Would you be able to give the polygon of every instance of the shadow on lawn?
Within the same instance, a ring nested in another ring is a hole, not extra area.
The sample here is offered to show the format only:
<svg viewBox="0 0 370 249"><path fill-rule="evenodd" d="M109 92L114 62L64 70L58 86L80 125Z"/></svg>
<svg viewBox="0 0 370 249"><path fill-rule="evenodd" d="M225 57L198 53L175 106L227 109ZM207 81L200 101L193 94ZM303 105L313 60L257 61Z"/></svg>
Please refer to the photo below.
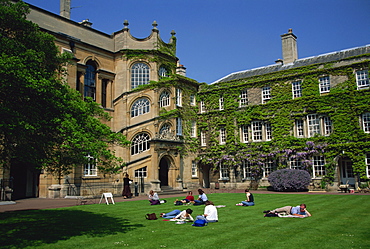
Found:
<svg viewBox="0 0 370 249"><path fill-rule="evenodd" d="M35 246L47 243L55 243L60 240L66 240L72 237L84 235L95 237L110 235L118 233L124 233L143 226L140 224L131 224L128 220L120 218L115 218L102 214L96 214L91 212L76 210L29 210L25 211L11 212L0 213L0 242L1 248L7 248L11 247L18 248L29 246Z"/></svg>

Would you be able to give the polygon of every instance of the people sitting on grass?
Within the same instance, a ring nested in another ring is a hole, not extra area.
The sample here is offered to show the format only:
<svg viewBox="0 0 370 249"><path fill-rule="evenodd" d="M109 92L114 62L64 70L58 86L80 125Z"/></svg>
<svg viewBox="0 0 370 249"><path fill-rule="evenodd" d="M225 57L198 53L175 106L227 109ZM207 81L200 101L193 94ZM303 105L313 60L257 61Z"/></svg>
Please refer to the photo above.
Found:
<svg viewBox="0 0 370 249"><path fill-rule="evenodd" d="M151 204L152 205L158 205L160 204L160 200L158 195L155 191L151 190L150 190L149 194L148 198L149 196L149 201Z"/></svg>
<svg viewBox="0 0 370 249"><path fill-rule="evenodd" d="M198 189L199 197L197 200L194 200L194 205L203 205L208 199L206 195L202 189Z"/></svg>
<svg viewBox="0 0 370 249"><path fill-rule="evenodd" d="M192 191L189 191L187 197L186 195L185 199L180 200L176 199L174 203L176 205L192 204L194 201L194 196L192 195Z"/></svg>
<svg viewBox="0 0 370 249"><path fill-rule="evenodd" d="M167 213L161 213L160 217L168 219L176 219L185 220L194 221L193 217L191 215L193 211L193 210L188 208L188 209L182 211L178 210L177 209Z"/></svg>
<svg viewBox="0 0 370 249"><path fill-rule="evenodd" d="M306 210L306 204L301 204L298 206L293 207L291 206L287 206L279 208L272 210L267 210L262 212L264 213L271 214L269 213L276 214L291 215L301 217L308 217L312 215Z"/></svg>
<svg viewBox="0 0 370 249"><path fill-rule="evenodd" d="M208 222L218 222L218 213L217 209L214 205L213 202L207 200L206 202L205 200L205 205L204 214L202 215L197 216L196 219L206 220Z"/></svg>
<svg viewBox="0 0 370 249"><path fill-rule="evenodd" d="M245 189L246 200L241 202L242 203L235 204L238 206L253 206L255 205L254 201L254 197L252 193L249 192L249 189Z"/></svg>

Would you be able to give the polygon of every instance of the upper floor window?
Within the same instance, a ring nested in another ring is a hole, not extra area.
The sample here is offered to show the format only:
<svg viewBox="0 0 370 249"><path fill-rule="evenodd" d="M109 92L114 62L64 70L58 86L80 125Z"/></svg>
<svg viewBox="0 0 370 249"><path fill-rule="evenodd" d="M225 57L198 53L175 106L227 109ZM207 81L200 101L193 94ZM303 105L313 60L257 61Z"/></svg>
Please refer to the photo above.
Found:
<svg viewBox="0 0 370 249"><path fill-rule="evenodd" d="M252 141L262 141L262 122L260 121L253 121L251 125L252 129Z"/></svg>
<svg viewBox="0 0 370 249"><path fill-rule="evenodd" d="M323 118L323 135L327 135L326 136L331 134L332 132L332 122L330 118L326 116L324 117Z"/></svg>
<svg viewBox="0 0 370 249"><path fill-rule="evenodd" d="M330 77L328 76L324 77L320 77L319 80L320 93L326 93L330 92Z"/></svg>
<svg viewBox="0 0 370 249"><path fill-rule="evenodd" d="M204 101L201 101L200 104L200 112L202 113L206 112L206 109Z"/></svg>
<svg viewBox="0 0 370 249"><path fill-rule="evenodd" d="M176 90L176 105L178 106L182 106L182 90L178 88Z"/></svg>
<svg viewBox="0 0 370 249"><path fill-rule="evenodd" d="M221 128L220 131L220 135L219 140L220 138L220 144L225 144L226 142L226 130L225 128Z"/></svg>
<svg viewBox="0 0 370 249"><path fill-rule="evenodd" d="M167 91L163 91L160 96L160 101L159 99L160 107L162 107L169 106L170 104L170 93Z"/></svg>
<svg viewBox="0 0 370 249"><path fill-rule="evenodd" d="M228 167L221 163L220 164L220 179L223 180L229 180L229 172Z"/></svg>
<svg viewBox="0 0 370 249"><path fill-rule="evenodd" d="M370 113L365 113L363 114L362 115L362 127L364 132L366 133L370 133Z"/></svg>
<svg viewBox="0 0 370 249"><path fill-rule="evenodd" d="M292 82L292 91L293 99L297 98L302 96L302 92L301 81L294 81L296 82Z"/></svg>
<svg viewBox="0 0 370 249"><path fill-rule="evenodd" d="M197 136L196 121L192 121L191 124L191 132L190 130L191 137L196 137Z"/></svg>
<svg viewBox="0 0 370 249"><path fill-rule="evenodd" d="M271 98L271 87L267 86L269 87L263 87L262 92L262 103L264 104L268 102Z"/></svg>
<svg viewBox="0 0 370 249"><path fill-rule="evenodd" d="M206 135L205 131L201 131L201 146L206 146Z"/></svg>
<svg viewBox="0 0 370 249"><path fill-rule="evenodd" d="M137 100L133 103L133 104L131 108L131 117L134 117L148 113L150 109L150 103L148 99L146 98L142 98Z"/></svg>
<svg viewBox="0 0 370 249"><path fill-rule="evenodd" d="M86 63L86 69L84 81L84 97L91 97L95 102L96 94L96 64L92 61L91 60Z"/></svg>
<svg viewBox="0 0 370 249"><path fill-rule="evenodd" d="M97 176L97 171L96 162L95 158L89 155L87 157L88 162L84 165L84 176Z"/></svg>
<svg viewBox="0 0 370 249"><path fill-rule="evenodd" d="M147 166L140 168L136 170L135 171L135 178L146 178L147 176Z"/></svg>
<svg viewBox="0 0 370 249"><path fill-rule="evenodd" d="M265 133L266 141L270 141L272 139L272 135L271 124L269 123L265 123Z"/></svg>
<svg viewBox="0 0 370 249"><path fill-rule="evenodd" d="M368 88L369 86L369 81L368 70L360 70L362 71L357 71L356 74L357 89Z"/></svg>
<svg viewBox="0 0 370 249"><path fill-rule="evenodd" d="M306 118L302 120L300 119L295 121L294 134L297 137L312 137L316 135L317 134L325 136L329 136L333 131L333 125L331 120L330 117L326 116L321 116L317 114L309 114Z"/></svg>
<svg viewBox="0 0 370 249"><path fill-rule="evenodd" d="M198 168L196 163L197 162L193 160L192 163L191 171L192 175L192 177L198 177Z"/></svg>
<svg viewBox="0 0 370 249"><path fill-rule="evenodd" d="M179 117L177 117L176 120L176 135L181 136L182 136L182 119Z"/></svg>
<svg viewBox="0 0 370 249"><path fill-rule="evenodd" d="M149 140L150 142L150 138L149 134L145 133L139 133L132 139L131 144L131 155L134 155L139 154L150 149L150 145Z"/></svg>
<svg viewBox="0 0 370 249"><path fill-rule="evenodd" d="M310 138L311 137L315 136L315 134L320 134L320 121L318 115L314 114L309 114L311 115L307 115L308 129L308 133Z"/></svg>
<svg viewBox="0 0 370 249"><path fill-rule="evenodd" d="M220 96L219 101L219 110L224 110L224 97L222 96Z"/></svg>
<svg viewBox="0 0 370 249"><path fill-rule="evenodd" d="M247 125L243 125L242 127L241 125L241 138L243 143L248 143L249 140L248 127Z"/></svg>
<svg viewBox="0 0 370 249"><path fill-rule="evenodd" d="M195 106L196 105L196 101L195 96L196 95L192 94L190 96L190 104L191 106Z"/></svg>
<svg viewBox="0 0 370 249"><path fill-rule="evenodd" d="M103 108L107 107L107 90L109 82L107 79L103 79L102 82L102 83L101 104Z"/></svg>
<svg viewBox="0 0 370 249"><path fill-rule="evenodd" d="M248 105L248 99L247 90L245 89L241 91L240 96L240 101L239 103L240 107L244 107Z"/></svg>
<svg viewBox="0 0 370 249"><path fill-rule="evenodd" d="M168 70L163 66L162 65L159 69L158 73L160 78L169 77Z"/></svg>
<svg viewBox="0 0 370 249"><path fill-rule="evenodd" d="M325 175L325 161L323 156L314 156L312 160L313 177L320 177Z"/></svg>
<svg viewBox="0 0 370 249"><path fill-rule="evenodd" d="M295 123L295 132L296 137L304 137L304 121L300 119L301 120L296 120Z"/></svg>
<svg viewBox="0 0 370 249"><path fill-rule="evenodd" d="M149 83L149 71L150 73L149 67L147 64L143 63L136 63L132 66L131 71L131 88L134 89L141 85L144 85Z"/></svg>

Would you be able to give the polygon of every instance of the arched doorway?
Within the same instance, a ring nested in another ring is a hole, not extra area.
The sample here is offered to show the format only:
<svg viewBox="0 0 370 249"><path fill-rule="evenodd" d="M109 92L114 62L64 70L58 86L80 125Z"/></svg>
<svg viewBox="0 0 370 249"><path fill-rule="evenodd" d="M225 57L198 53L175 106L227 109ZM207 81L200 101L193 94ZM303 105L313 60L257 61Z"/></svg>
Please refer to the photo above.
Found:
<svg viewBox="0 0 370 249"><path fill-rule="evenodd" d="M167 157L162 157L159 164L159 180L161 181L160 184L161 188L163 186L168 186L168 175L169 171L170 163Z"/></svg>

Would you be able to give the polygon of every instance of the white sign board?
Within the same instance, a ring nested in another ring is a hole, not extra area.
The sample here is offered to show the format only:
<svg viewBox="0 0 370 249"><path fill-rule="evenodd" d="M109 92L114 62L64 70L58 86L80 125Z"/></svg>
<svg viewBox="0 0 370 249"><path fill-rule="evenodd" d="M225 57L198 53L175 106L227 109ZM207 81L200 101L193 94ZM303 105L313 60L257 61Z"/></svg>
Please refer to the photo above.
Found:
<svg viewBox="0 0 370 249"><path fill-rule="evenodd" d="M109 205L109 204L108 198L111 198L111 202L114 204L115 204L112 193L103 193L100 200L99 205L104 197L105 198L106 204Z"/></svg>

